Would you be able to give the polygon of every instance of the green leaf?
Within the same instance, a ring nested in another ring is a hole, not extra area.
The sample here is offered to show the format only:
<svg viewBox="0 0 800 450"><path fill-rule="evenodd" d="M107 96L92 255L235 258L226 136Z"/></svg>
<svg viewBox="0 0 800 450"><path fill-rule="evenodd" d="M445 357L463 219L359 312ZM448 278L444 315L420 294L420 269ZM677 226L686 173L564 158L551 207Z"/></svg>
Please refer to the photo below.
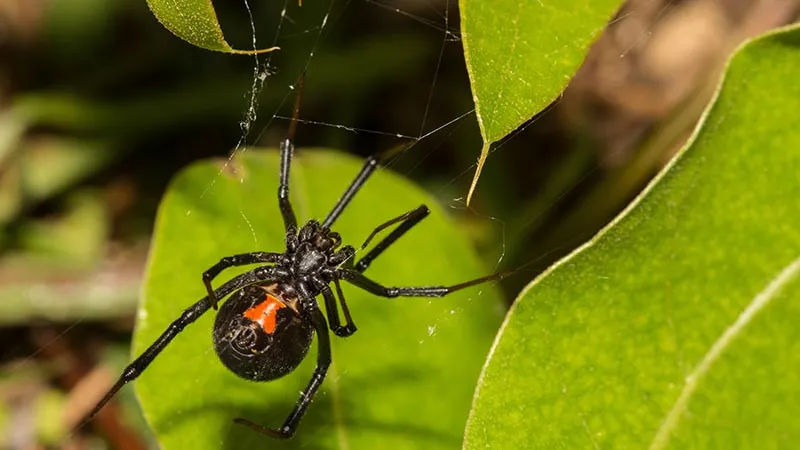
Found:
<svg viewBox="0 0 800 450"><path fill-rule="evenodd" d="M245 54L266 53L280 48L276 47L254 50L240 50L232 48L225 39L221 30L219 22L211 0L147 0L149 7L161 24L178 37L200 48L228 53Z"/></svg>
<svg viewBox="0 0 800 450"><path fill-rule="evenodd" d="M466 448L791 448L799 440L800 390L796 368L800 366L800 131L800 84L795 81L800 70L800 27L751 41L734 56L716 99L687 147L630 207L594 239L532 283L515 301L480 380L466 433Z"/></svg>
<svg viewBox="0 0 800 450"><path fill-rule="evenodd" d="M451 448L459 446L480 368L501 320L503 310L494 286L481 286L441 299L382 299L345 285L345 296L359 331L347 340L333 336L334 363L316 401L311 406L294 439L284 444L232 423L234 417L244 417L269 427L281 426L310 377L315 359L316 343L303 364L289 376L270 383L252 383L238 378L219 363L210 341L214 315L212 311L182 332L136 383L146 415L163 449L276 448L302 446L309 448L377 448L381 443L392 442L392 448ZM190 167L177 177L161 203L133 351L138 355L188 306L205 295L200 274L225 255L261 250L282 251L284 230L277 204L278 153L249 150L224 169L218 162L205 162ZM369 181L334 227L348 243L359 246L376 225L427 202L433 213L372 265L367 275L388 285L434 285L455 283L488 273L470 249L467 241L425 193L389 171L381 170ZM300 223L312 218L323 218L360 168L362 162L338 153L301 149L293 164L291 197ZM238 271L232 269L218 277L216 287Z"/></svg>
<svg viewBox="0 0 800 450"><path fill-rule="evenodd" d="M618 0L602 0L582 3L508 0L460 0L461 30L466 63L474 99L476 116L484 143L478 165L468 197L472 195L491 144L501 139L557 98L584 59L590 45L603 30L612 14L622 3Z"/></svg>

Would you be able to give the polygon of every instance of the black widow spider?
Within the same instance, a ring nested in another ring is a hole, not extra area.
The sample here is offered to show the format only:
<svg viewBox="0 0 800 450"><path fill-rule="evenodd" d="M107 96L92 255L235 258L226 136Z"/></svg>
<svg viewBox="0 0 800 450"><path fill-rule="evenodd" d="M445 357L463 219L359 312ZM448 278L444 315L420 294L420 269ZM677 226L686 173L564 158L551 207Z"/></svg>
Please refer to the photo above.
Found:
<svg viewBox="0 0 800 450"><path fill-rule="evenodd" d="M125 369L118 380L88 415L84 423L92 419L123 386L139 377L149 365L182 330L212 308L217 310L219 301L232 293L219 309L213 329L213 347L224 365L238 376L251 381L268 381L277 379L292 372L306 356L315 331L319 341L316 367L310 381L282 426L277 430L264 427L241 417L233 421L275 438L291 438L300 421L323 381L332 360L328 328L338 337L348 337L356 331L340 285L340 279L380 297L439 297L485 282L503 278L508 273L499 273L451 286L385 287L362 274L379 255L430 213L425 204L378 226L363 243L362 249L381 231L395 224L400 224L354 264L355 249L349 245L341 246L341 237L330 228L378 166L397 153L394 149L368 158L361 170L321 224L316 220L309 220L299 231L289 197L289 174L294 148L293 140L297 124L302 80L301 76L289 131L280 144L280 179L278 193L279 207L285 227L285 249L284 253L254 252L224 257L201 275L208 295L189 307L161 334L159 338ZM227 268L251 264L264 264L233 278L215 290L211 286L212 280ZM315 298L320 295L324 299L327 321ZM336 297L344 315L344 326L340 321ZM335 286L336 296L329 285Z"/></svg>

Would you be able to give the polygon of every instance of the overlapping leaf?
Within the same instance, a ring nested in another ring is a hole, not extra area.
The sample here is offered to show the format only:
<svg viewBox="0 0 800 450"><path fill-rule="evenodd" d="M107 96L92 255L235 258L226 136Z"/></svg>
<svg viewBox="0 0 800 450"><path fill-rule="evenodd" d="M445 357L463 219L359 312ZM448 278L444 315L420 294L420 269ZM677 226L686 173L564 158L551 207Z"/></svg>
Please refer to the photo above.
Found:
<svg viewBox="0 0 800 450"><path fill-rule="evenodd" d="M214 7L211 0L146 0L149 6L155 16L167 29L177 36L195 46L209 50L231 53L251 54L269 52L277 49L277 47L266 48L257 50L241 50L232 48L224 38Z"/></svg>
<svg viewBox="0 0 800 450"><path fill-rule="evenodd" d="M799 440L800 384L794 368L800 366L800 212L800 84L794 82L800 72L800 28L795 27L748 43L734 56L717 98L699 130L683 152L624 214L583 248L530 285L513 306L479 384L466 434L466 448L790 448Z"/></svg>
<svg viewBox="0 0 800 450"><path fill-rule="evenodd" d="M465 57L470 78L477 118L484 144L470 194L477 180L491 144L501 139L557 98L585 57L590 45L602 31L613 13L622 2L615 0L606 0L580 3L506 0L460 0L461 28Z"/></svg>

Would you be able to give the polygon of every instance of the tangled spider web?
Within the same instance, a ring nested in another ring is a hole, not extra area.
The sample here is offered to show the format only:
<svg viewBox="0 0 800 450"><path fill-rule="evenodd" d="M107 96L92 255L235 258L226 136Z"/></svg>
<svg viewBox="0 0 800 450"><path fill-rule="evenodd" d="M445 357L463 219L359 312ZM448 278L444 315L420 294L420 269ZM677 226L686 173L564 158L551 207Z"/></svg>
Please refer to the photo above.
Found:
<svg viewBox="0 0 800 450"><path fill-rule="evenodd" d="M327 130L347 134L345 142L354 140L367 142L367 149L362 156L378 152L388 147L403 145L406 149L386 166L396 168L398 159L406 159L399 169L404 175L411 176L430 158L436 158L441 149L460 129L474 127L474 114L465 72L461 74L459 111L454 108L442 108L441 86L437 86L444 65L452 65L456 54L460 59L460 39L457 25L450 17L456 10L450 0L439 2L411 2L370 0L338 2L315 2L318 9L307 17L295 17L310 7L308 1L302 8L290 0L283 2L280 11L273 15L278 18L270 36L263 37L253 5L245 0L244 5L250 28L250 45L253 50L266 46L282 46L281 53L254 54L252 83L245 99L245 110L239 123L240 135L226 163L215 178L210 180L201 198L212 188L223 171L236 172L234 160L252 145L274 145L274 136L289 127L292 111L286 111L296 96L296 84L301 75L310 74L306 90L313 91L315 82L323 81L315 74L318 64L318 55L339 50L326 45L351 16L368 14L386 22L403 22L425 32L425 39L411 39L412 45L421 43L429 48L431 55L426 55L424 81L416 83L423 92L415 96L411 119L381 127L364 127L355 122L336 122L307 116L307 106L301 106L298 123L305 126L299 137L303 139L302 133L322 134ZM498 235L501 249L493 266L497 270L505 254L505 222L501 219L465 206L463 195L457 191L475 165L471 164L438 184L435 193L454 209L464 210ZM251 234L255 245L259 244L258 232L242 209L240 214ZM291 52L297 61L290 68L280 62L280 58ZM270 96L275 102L266 105L262 95L266 90L283 94ZM305 93L300 102L310 103ZM383 108L392 109L395 105L385 104ZM370 39L369 34L355 39ZM399 55L396 60L411 59ZM356 61L367 66L370 61Z"/></svg>

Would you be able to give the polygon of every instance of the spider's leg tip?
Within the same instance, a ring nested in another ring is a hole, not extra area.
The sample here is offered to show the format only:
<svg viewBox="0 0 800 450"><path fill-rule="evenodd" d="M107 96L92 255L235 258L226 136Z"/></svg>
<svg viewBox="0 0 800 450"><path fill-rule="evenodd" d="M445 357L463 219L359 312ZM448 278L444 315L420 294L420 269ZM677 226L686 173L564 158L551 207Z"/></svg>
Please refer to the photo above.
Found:
<svg viewBox="0 0 800 450"><path fill-rule="evenodd" d="M281 439L288 439L292 437L293 433L287 427L283 427L279 430L272 429L263 427L247 419L243 418L234 418L233 421L234 423L246 426L260 433L265 434L274 438Z"/></svg>

